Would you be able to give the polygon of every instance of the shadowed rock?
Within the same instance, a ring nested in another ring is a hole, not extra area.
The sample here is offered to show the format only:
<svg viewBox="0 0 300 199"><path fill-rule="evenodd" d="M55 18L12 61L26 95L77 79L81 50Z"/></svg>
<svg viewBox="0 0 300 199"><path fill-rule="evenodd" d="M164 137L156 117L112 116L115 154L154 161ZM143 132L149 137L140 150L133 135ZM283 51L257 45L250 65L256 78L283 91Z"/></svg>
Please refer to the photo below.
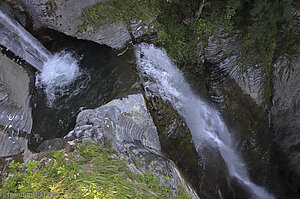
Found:
<svg viewBox="0 0 300 199"><path fill-rule="evenodd" d="M300 188L300 150L300 80L300 48L299 46L297 55L289 66L287 57L279 58L274 65L275 75L273 105L271 110L272 124L274 131L274 140L276 144L280 160L280 164L283 172L287 180L292 183L289 187L293 188L299 192Z"/></svg>

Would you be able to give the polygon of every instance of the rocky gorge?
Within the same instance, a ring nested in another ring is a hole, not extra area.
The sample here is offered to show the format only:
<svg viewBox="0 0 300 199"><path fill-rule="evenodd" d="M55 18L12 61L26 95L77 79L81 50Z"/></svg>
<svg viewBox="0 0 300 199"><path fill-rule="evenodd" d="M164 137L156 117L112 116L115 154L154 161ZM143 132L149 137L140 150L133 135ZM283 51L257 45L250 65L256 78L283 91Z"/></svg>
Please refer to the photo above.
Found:
<svg viewBox="0 0 300 199"><path fill-rule="evenodd" d="M183 91L175 82L182 85L186 84L170 65L173 65L159 56L165 52L152 49L153 57L147 54L148 47L140 41L150 42L158 45L160 27L140 20L138 15L130 21L122 20L85 28L80 27L85 21L83 14L86 9L107 1L96 0L84 1L43 0L39 1L24 0L12 1L8 0L0 4L0 8L9 13L35 36L53 53L61 49L69 49L82 56L80 66L88 66L94 54L87 58L83 57L92 51L103 54L102 61L109 57L111 60L101 62L92 73L98 73L97 67L104 67L101 77L103 81L98 83L100 89L83 91L81 96L88 96L95 101L74 103L82 98L75 91L69 90L68 95L73 92L75 97L69 99L63 94L60 103L54 104L51 110L46 107L47 96L39 97L34 90L35 73L27 61L15 55L19 55L7 46L1 46L0 87L1 179L7 178L7 168L12 159L27 162L38 156L34 153L68 148L68 142L82 143L92 141L116 150L114 156L126 161L129 168L132 172L146 175L149 169L153 175L160 177L162 186L171 187L174 195L180 186L193 198L299 198L300 183L299 134L300 125L299 90L300 45L296 46L293 56L281 51L280 46L276 49L276 55L272 62L272 97L266 101L265 92L269 89L265 71L249 59L244 67L239 60L242 56L242 35L239 30L225 31L208 37L206 46L202 48L196 60L188 60L178 65L191 88L186 87ZM50 115L44 123L48 123L56 114L61 116L48 126L35 127L46 109ZM299 3L293 3L293 15L296 20L295 35L299 37ZM192 110L201 106L200 112L205 114L204 124ZM63 125L59 132L47 137L55 125ZM68 104L73 108L67 116L63 103ZM93 43L79 44L75 47L77 40L89 40ZM58 31L68 36L59 36L51 31ZM60 47L58 41L62 41L70 44ZM187 102L181 97L182 93L190 98ZM80 89L85 88L85 84L78 83ZM237 159L243 165L233 165ZM31 144L32 152L28 148L28 139ZM96 80L87 78L87 84ZM199 102L199 106L189 107L188 104L194 105ZM105 49L104 44L115 50ZM90 51L83 49L93 45ZM85 81L85 76L78 76L81 80ZM162 180L164 176L169 176L169 180ZM102 93L90 96L87 93ZM39 30L47 28L45 34ZM91 62L91 67L99 61ZM228 156L234 157L229 162ZM193 94L185 91L191 89ZM227 137L227 130L231 135Z"/></svg>

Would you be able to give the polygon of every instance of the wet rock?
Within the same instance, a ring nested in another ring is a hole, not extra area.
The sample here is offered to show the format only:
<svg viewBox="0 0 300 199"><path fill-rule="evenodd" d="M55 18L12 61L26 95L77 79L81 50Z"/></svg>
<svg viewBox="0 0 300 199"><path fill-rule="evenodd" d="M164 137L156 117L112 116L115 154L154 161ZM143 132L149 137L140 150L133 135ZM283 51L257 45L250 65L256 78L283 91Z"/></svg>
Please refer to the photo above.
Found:
<svg viewBox="0 0 300 199"><path fill-rule="evenodd" d="M126 27L123 22L108 24L103 26L97 29L91 28L87 30L82 32L78 31L78 26L84 23L81 15L84 8L88 7L100 2L105 2L105 0L88 0L84 1L78 0L74 1L56 0L19 0L25 5L35 18L34 22L36 27L39 27L38 23L42 26L47 26L47 27L58 31L70 36L77 37L75 38L88 40L96 42L100 44L105 44L113 48L122 48L131 38L129 33Z"/></svg>
<svg viewBox="0 0 300 199"><path fill-rule="evenodd" d="M263 69L252 64L250 59L244 67L240 62L241 54L241 39L238 31L233 31L229 33L224 33L217 36L211 36L208 41L208 46L204 49L206 61L211 63L226 71L229 75L241 88L245 94L249 94L259 106L263 104L264 86L264 76Z"/></svg>
<svg viewBox="0 0 300 199"><path fill-rule="evenodd" d="M268 116L253 100L250 96L244 95L240 87L231 79L227 79L215 87L220 93L222 97L222 105L227 112L224 112L224 116L231 131L235 137L238 149L240 151L247 166L249 175L254 183L261 185L271 190L276 190L276 194L285 192L285 189L279 177L279 172L277 168L277 162L274 155L274 146L272 140L272 133L269 127Z"/></svg>
<svg viewBox="0 0 300 199"><path fill-rule="evenodd" d="M64 138L67 140L74 140L80 142L91 140L99 142L106 146L112 145L117 151L117 156L123 159L127 160L129 168L134 172L145 175L150 168L152 174L159 176L162 183L166 186L171 186L174 191L178 189L179 185L183 186L193 198L199 198L193 190L183 178L173 162L161 155L161 148L156 128L148 111L142 94L134 94L121 99L114 100L96 109L83 111L78 115L75 128ZM162 177L169 175L170 179L165 179Z"/></svg>
<svg viewBox="0 0 300 199"><path fill-rule="evenodd" d="M158 133L163 151L170 159L174 161L184 175L189 181L195 189L200 197L209 199L212 198L219 198L219 194L218 191L222 192L224 196L232 196L232 192L228 186L226 174L226 166L218 150L214 151L202 150L204 151L197 151L194 144L191 133L185 121L177 112L168 101L164 101L158 97L150 97L147 101L147 106L153 118L154 122L157 127ZM216 153L215 157L210 156ZM203 158L205 157L211 157L209 158Z"/></svg>
<svg viewBox="0 0 300 199"><path fill-rule="evenodd" d="M281 194L286 192L285 187L279 178L279 174L277 162L274 156L274 147L272 143L272 133L269 127L268 115L257 105L253 99L242 90L235 80L231 78L225 69L220 68L217 64L205 63L203 67L205 72L204 74L190 75L190 71L185 71L186 75L195 91L201 95L205 94L206 96L220 112L227 126L229 131L232 135L238 151L240 151L243 160L247 166L247 170L251 179L255 184L263 186L270 190L276 190L276 194ZM231 186L236 187L237 184L233 178ZM204 160L207 162L213 162L218 159L213 158L212 160ZM242 190L239 186L236 190Z"/></svg>
<svg viewBox="0 0 300 199"><path fill-rule="evenodd" d="M29 89L29 85L30 79L26 70L8 58L7 56L0 53L0 91L1 95L0 106L0 125L4 128L9 128L13 129L17 132L25 132L30 133L32 126L32 121L31 108L29 104L30 100Z"/></svg>
<svg viewBox="0 0 300 199"><path fill-rule="evenodd" d="M297 56L290 62L286 56L278 58L274 65L274 71L275 77L274 86L273 105L271 109L271 114L272 126L274 130L273 134L275 143L277 147L277 151L280 161L281 169L291 188L299 192L300 188L300 117L300 50L299 46Z"/></svg>

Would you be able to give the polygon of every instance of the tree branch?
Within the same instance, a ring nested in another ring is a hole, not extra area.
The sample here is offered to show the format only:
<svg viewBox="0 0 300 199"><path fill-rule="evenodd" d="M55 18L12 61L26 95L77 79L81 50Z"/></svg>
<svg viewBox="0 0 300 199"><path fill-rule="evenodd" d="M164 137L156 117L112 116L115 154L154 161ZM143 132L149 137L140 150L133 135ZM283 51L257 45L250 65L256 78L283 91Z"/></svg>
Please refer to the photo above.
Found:
<svg viewBox="0 0 300 199"><path fill-rule="evenodd" d="M195 13L195 18L199 18L205 5L206 5L206 0L202 0L202 2L200 4L198 9Z"/></svg>

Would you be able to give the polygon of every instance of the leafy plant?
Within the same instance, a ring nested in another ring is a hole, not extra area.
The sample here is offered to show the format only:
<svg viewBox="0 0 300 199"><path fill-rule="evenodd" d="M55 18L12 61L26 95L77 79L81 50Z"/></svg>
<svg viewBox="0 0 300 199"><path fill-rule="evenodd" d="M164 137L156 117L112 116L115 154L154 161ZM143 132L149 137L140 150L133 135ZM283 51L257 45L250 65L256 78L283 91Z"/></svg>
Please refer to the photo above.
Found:
<svg viewBox="0 0 300 199"><path fill-rule="evenodd" d="M44 153L41 161L29 161L26 165L26 169L22 172L22 164L12 161L10 165L10 170L11 176L4 182L0 191L5 195L12 193L16 194L27 193L47 193L45 197L56 198L155 198L160 197L165 198L169 198L172 192L171 188L162 186L157 177L151 174L150 169L145 177L132 173L126 165L126 162L112 157L115 151L111 149L104 149L101 145L94 143L86 143L78 147L78 152L68 154L63 150ZM23 198L32 198L32 195L28 194ZM186 194L185 192L179 192L180 196Z"/></svg>

